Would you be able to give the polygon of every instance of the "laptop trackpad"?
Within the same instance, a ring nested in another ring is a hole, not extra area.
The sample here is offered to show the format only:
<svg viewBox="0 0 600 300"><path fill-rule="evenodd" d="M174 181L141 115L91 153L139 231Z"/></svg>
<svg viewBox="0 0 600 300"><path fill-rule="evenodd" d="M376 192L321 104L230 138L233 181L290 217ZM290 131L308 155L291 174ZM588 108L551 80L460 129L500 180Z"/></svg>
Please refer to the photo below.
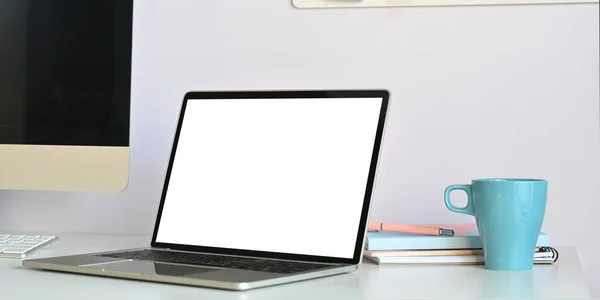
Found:
<svg viewBox="0 0 600 300"><path fill-rule="evenodd" d="M150 274L170 276L180 276L204 273L219 270L214 268L204 267L187 266L170 264L147 261L138 261L134 260L132 261L120 261L89 265L84 267L103 269L104 270L119 271L144 274Z"/></svg>

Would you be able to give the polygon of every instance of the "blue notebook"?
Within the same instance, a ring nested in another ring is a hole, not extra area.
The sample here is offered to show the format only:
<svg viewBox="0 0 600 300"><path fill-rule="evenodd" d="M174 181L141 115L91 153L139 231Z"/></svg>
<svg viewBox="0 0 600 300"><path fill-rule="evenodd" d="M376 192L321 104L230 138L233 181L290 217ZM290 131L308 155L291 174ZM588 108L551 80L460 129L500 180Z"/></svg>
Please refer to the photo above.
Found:
<svg viewBox="0 0 600 300"><path fill-rule="evenodd" d="M431 236L407 234L391 232L383 232L371 231L367 232L367 236L365 244L365 249L372 251L401 250L424 250L447 249L482 249L483 247L477 228L473 224L472 228L465 232L455 231L455 236ZM549 247L549 236L545 233L540 233L537 244L538 247ZM453 228L453 225L443 225L444 228Z"/></svg>

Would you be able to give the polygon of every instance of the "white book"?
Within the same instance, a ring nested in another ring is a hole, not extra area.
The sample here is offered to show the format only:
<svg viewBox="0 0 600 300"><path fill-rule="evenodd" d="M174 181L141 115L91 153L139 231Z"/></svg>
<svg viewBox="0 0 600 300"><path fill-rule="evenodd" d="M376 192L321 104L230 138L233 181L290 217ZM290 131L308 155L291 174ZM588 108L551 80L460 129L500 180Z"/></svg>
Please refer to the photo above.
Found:
<svg viewBox="0 0 600 300"><path fill-rule="evenodd" d="M422 256L374 256L367 252L366 251L364 256L378 264L484 264L484 255L444 255ZM558 253L554 248L544 247L544 251L539 251L534 254L534 264L553 264L558 258Z"/></svg>

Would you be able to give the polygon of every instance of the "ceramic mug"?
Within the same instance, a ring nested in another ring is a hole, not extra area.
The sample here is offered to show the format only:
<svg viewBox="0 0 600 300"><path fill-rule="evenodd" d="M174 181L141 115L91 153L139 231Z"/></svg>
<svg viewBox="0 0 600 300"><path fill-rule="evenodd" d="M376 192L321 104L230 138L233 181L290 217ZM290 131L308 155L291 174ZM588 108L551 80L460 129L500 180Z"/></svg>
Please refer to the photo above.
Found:
<svg viewBox="0 0 600 300"><path fill-rule="evenodd" d="M539 179L495 178L472 179L471 184L460 184L448 186L445 191L445 203L448 209L454 212L474 215L483 247L485 268L492 270L532 270L535 250L546 210L548 181ZM466 192L468 199L466 206L461 208L453 205L450 200L450 192L460 190Z"/></svg>

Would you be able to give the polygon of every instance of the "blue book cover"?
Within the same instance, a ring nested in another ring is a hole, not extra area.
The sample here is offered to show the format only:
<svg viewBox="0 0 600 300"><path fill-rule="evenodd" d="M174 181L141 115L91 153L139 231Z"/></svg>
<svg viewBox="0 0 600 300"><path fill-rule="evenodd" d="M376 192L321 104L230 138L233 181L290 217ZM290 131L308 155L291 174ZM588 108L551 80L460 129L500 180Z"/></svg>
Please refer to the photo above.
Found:
<svg viewBox="0 0 600 300"><path fill-rule="evenodd" d="M483 248L482 242L475 224L446 224L444 225L432 225L447 228L451 228L455 230L455 236L431 236L388 232L368 231L365 244L365 249L372 251L401 250L423 250L446 249L479 249ZM545 233L540 233L537 244L538 247L549 246L549 236Z"/></svg>

